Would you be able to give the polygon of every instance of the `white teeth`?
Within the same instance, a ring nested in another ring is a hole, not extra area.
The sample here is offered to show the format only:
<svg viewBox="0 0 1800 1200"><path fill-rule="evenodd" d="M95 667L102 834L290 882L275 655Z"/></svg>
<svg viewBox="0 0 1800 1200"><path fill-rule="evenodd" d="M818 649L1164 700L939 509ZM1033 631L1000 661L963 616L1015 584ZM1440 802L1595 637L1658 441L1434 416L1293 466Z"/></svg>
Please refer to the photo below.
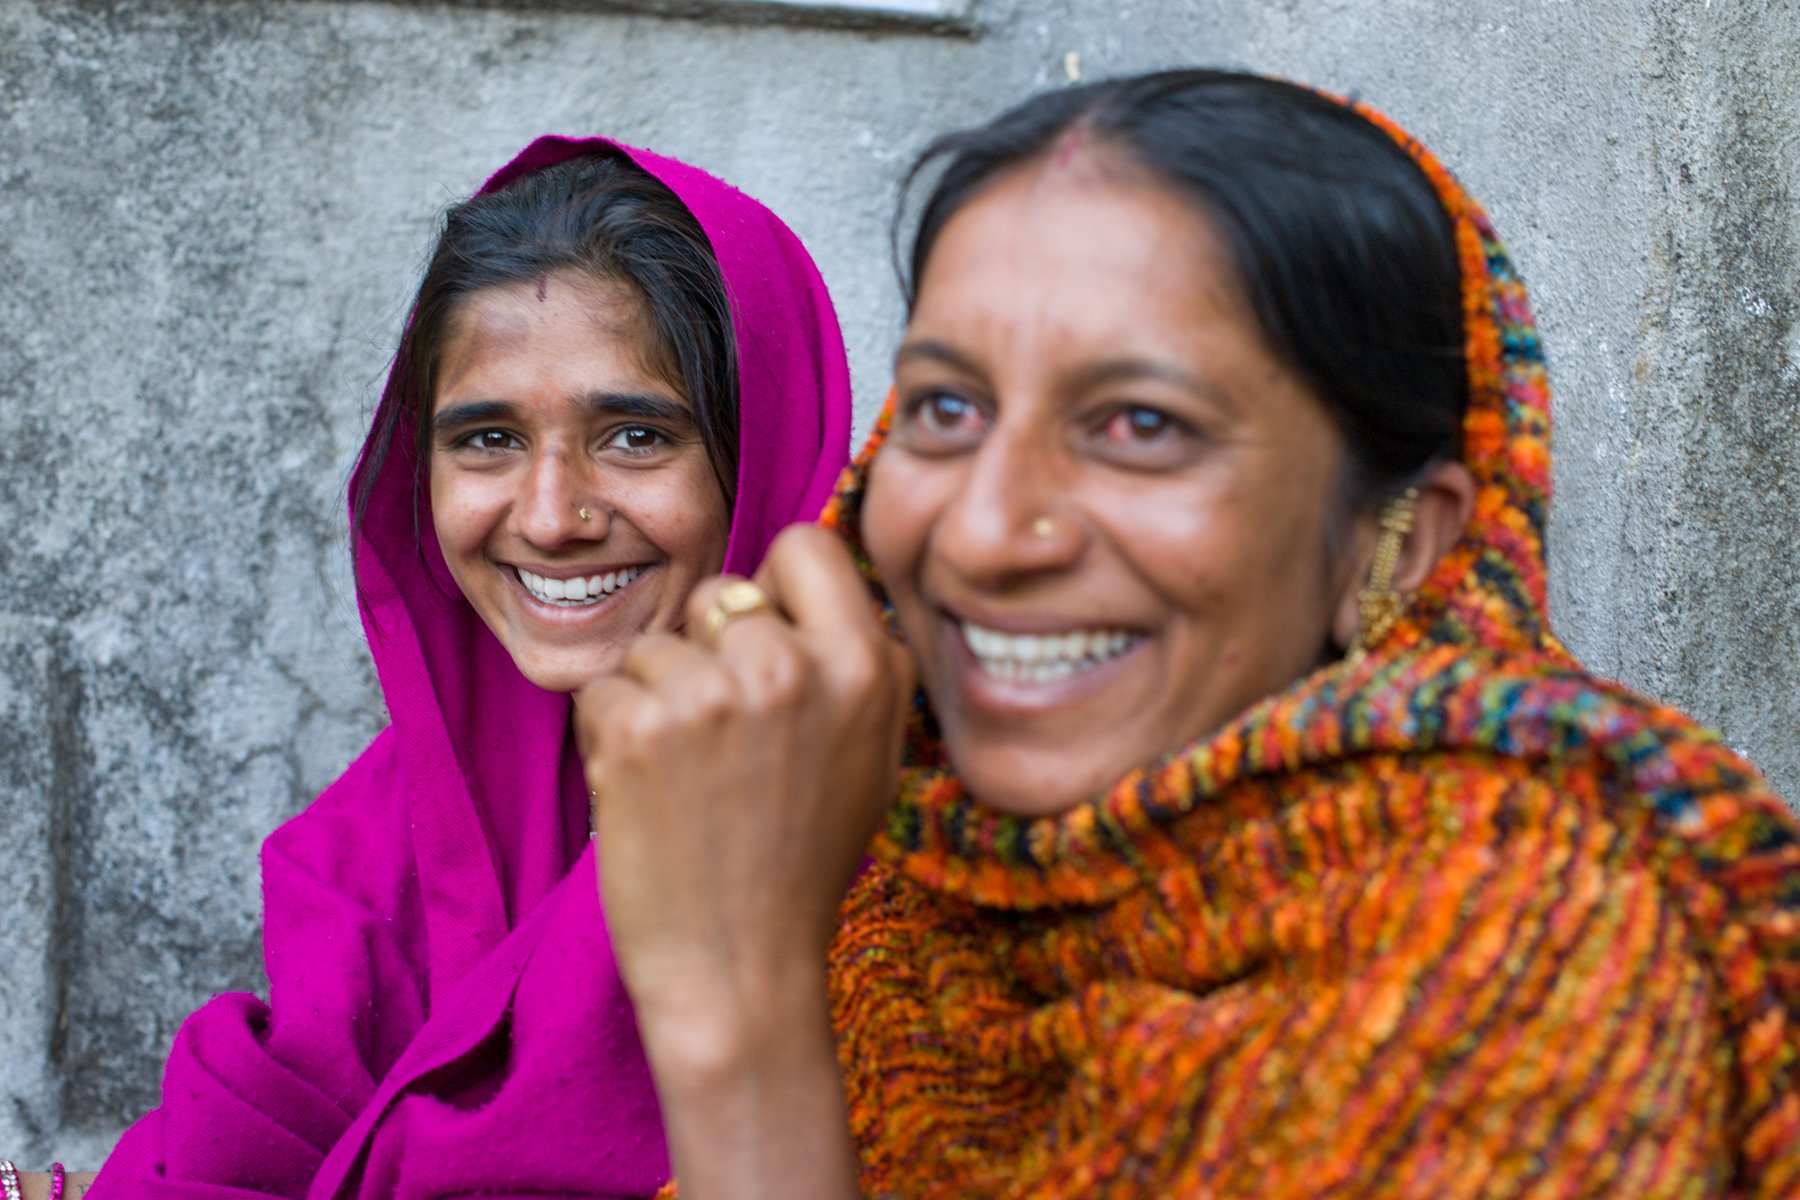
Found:
<svg viewBox="0 0 1800 1200"><path fill-rule="evenodd" d="M538 600L565 607L591 605L624 587L643 573L643 567L630 567L606 574L565 579L557 579L541 576L521 568L514 568L517 576L526 589Z"/></svg>
<svg viewBox="0 0 1800 1200"><path fill-rule="evenodd" d="M1044 683L1059 680L1118 656L1138 641L1141 635L1123 630L1094 629L1051 635L1009 634L965 622L960 624L966 643L983 671L994 678L1011 682Z"/></svg>

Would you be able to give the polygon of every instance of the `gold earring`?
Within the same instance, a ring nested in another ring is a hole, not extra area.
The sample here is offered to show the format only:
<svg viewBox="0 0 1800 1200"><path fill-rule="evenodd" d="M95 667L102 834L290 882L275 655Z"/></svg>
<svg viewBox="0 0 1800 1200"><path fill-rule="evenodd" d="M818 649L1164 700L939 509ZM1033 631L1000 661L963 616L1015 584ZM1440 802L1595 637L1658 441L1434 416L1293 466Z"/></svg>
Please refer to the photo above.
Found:
<svg viewBox="0 0 1800 1200"><path fill-rule="evenodd" d="M1414 525L1418 490L1410 487L1405 493L1391 502L1382 514L1378 539L1367 585L1359 593L1359 627L1356 640L1347 657L1349 662L1356 663L1389 636L1404 611L1404 597L1393 588L1393 579L1401 550Z"/></svg>

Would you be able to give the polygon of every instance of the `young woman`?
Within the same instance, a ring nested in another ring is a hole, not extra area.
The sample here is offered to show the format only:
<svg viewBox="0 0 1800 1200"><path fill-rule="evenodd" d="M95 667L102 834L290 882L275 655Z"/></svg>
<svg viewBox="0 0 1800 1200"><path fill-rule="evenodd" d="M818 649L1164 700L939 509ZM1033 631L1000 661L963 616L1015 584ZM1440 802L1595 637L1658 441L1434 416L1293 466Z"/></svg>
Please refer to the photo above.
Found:
<svg viewBox="0 0 1800 1200"><path fill-rule="evenodd" d="M1682 716L1584 672L1551 634L1544 611L1549 389L1525 294L1484 213L1428 154L1381 117L1284 82L1184 70L1056 92L938 145L912 257L910 313L889 414L829 516L855 555L821 529L790 530L754 579L698 588L685 634L644 638L577 699L614 941L642 1026L684 1196L1791 1197L1800 1191L1800 845L1794 820L1748 765ZM924 700L907 720L911 666L868 603L867 582L912 650Z"/></svg>
<svg viewBox="0 0 1800 1200"><path fill-rule="evenodd" d="M271 997L219 996L182 1026L166 1071L162 1105L129 1131L96 1181L93 1196L238 1196L643 1195L669 1173L655 1096L594 893L586 788L571 739L568 692L613 667L637 637L680 629L688 591L719 569L752 572L781 526L817 515L846 456L851 400L841 339L825 289L799 241L762 205L695 168L608 141L546 138L534 143L469 201L451 209L416 299L352 486L356 572L367 633L392 723L341 779L264 845L265 945Z"/></svg>

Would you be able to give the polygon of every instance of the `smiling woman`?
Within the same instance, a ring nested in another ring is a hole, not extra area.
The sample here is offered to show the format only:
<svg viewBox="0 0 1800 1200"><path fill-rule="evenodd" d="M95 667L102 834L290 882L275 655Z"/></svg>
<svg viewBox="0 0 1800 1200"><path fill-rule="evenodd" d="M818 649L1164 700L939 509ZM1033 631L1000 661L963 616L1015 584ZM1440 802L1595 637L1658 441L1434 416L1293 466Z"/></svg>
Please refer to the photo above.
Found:
<svg viewBox="0 0 1800 1200"><path fill-rule="evenodd" d="M1099 147L1011 170L976 195L936 232L896 370L894 427L872 479L862 532L923 674L962 780L993 809L1024 814L1060 811L1098 792L1125 771L1199 735L1322 661L1333 623L1357 593L1354 555L1333 552L1327 534L1348 471L1343 434L1302 374L1267 348L1220 237L1177 195ZM1455 279L1443 272L1437 344L1454 346ZM1467 483L1432 499L1460 529ZM1111 739L1081 736L1122 713L1134 715Z"/></svg>
<svg viewBox="0 0 1800 1200"><path fill-rule="evenodd" d="M537 283L489 289L470 298L449 327L431 415L430 495L436 535L457 586L528 679L548 690L568 692L614 667L625 646L644 630L674 628L692 586L723 565L728 517L726 498L679 382L660 378L644 363L651 332L634 291L563 271Z"/></svg>
<svg viewBox="0 0 1800 1200"><path fill-rule="evenodd" d="M688 591L722 566L753 571L780 527L817 516L846 457L851 398L841 340L825 288L798 240L758 202L688 165L607 141L543 138L475 195L446 214L352 484L352 527L361 610L392 724L321 798L264 843L265 949L271 997L219 996L182 1025L166 1068L162 1106L131 1128L100 1174L93 1196L619 1196L651 1193L669 1175L658 1106L596 895L588 796L570 732L570 691L615 667L635 640L681 627Z"/></svg>
<svg viewBox="0 0 1800 1200"><path fill-rule="evenodd" d="M936 146L912 258L914 293L887 414L819 528L784 533L756 580L767 602L701 585L684 636L643 638L577 701L615 947L640 1018L684 1196L1383 1197L1791 1197L1800 1193L1800 828L1751 767L1682 715L1587 674L1551 633L1544 605L1550 392L1526 294L1486 215L1433 157L1378 113L1278 81L1197 69L1055 91Z"/></svg>

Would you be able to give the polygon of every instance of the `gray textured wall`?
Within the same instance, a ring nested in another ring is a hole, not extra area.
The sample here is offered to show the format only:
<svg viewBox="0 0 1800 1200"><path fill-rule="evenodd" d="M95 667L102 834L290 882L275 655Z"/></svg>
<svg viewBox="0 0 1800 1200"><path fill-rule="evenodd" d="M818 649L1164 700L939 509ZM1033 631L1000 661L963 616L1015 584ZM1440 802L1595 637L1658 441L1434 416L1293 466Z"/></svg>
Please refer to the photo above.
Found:
<svg viewBox="0 0 1800 1200"><path fill-rule="evenodd" d="M0 849L0 1153L96 1165L126 1119L155 1101L159 1063L180 1017L212 992L259 984L257 843L327 783L383 721L346 589L340 493L436 211L539 131L604 132L697 160L772 203L814 249L843 311L864 415L879 399L899 314L883 240L895 175L924 137L1063 79L1069 51L1087 76L1186 61L1255 66L1366 94L1434 145L1490 205L1533 286L1560 391L1553 578L1560 628L1589 662L1715 722L1791 796L1800 795L1800 582L1800 206L1800 5L1750 0L1118 0L974 0L972 33L895 32L612 15L540 5L0 1L0 515Z"/></svg>

